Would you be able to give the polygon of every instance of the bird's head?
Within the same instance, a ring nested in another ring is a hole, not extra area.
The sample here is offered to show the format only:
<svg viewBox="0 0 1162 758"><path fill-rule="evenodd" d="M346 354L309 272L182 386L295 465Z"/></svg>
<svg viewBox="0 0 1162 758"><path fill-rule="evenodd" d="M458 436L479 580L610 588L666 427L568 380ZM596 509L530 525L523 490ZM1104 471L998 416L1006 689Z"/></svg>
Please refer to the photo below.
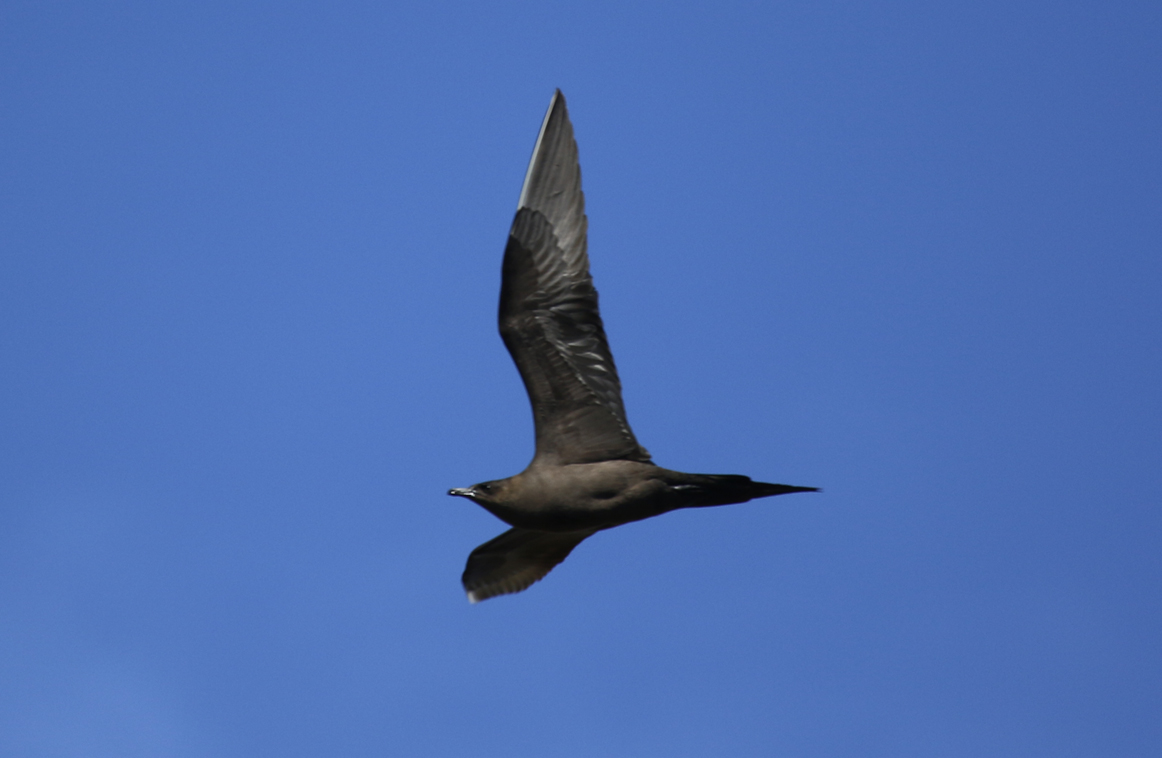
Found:
<svg viewBox="0 0 1162 758"><path fill-rule="evenodd" d="M507 481L501 480L480 483L467 488L453 488L448 491L448 495L468 498L481 505L495 504L502 500Z"/></svg>

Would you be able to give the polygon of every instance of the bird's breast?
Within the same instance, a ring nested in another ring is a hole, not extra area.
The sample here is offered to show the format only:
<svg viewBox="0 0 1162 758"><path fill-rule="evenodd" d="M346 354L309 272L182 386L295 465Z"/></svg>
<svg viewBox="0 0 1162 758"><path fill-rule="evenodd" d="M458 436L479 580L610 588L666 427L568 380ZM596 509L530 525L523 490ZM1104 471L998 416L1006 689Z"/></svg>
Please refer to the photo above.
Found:
<svg viewBox="0 0 1162 758"><path fill-rule="evenodd" d="M507 522L515 526L552 531L610 527L666 512L666 485L658 475L661 470L655 466L634 461L605 461L597 463L556 466L533 466L518 476L503 513L492 511Z"/></svg>

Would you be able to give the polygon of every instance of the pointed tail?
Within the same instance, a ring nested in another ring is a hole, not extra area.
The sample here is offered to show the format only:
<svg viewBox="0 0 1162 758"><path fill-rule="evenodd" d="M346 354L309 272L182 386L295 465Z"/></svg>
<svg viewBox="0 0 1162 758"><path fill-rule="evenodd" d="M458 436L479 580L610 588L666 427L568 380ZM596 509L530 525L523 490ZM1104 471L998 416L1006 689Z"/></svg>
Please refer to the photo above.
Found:
<svg viewBox="0 0 1162 758"><path fill-rule="evenodd" d="M738 475L693 475L691 484L679 486L692 501L687 507L702 507L746 502L753 499L800 492L818 492L819 488L752 481L749 477Z"/></svg>

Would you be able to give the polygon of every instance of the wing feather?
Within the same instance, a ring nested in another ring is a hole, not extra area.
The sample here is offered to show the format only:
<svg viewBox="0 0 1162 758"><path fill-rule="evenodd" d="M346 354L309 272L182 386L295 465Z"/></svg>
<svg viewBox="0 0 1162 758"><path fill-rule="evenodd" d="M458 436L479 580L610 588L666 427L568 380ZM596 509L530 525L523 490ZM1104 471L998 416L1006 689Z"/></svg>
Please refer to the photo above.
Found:
<svg viewBox="0 0 1162 758"><path fill-rule="evenodd" d="M471 602L475 603L495 596L520 592L542 578L565 559L579 543L595 531L562 532L546 532L514 528L472 550L462 577L462 584Z"/></svg>
<svg viewBox="0 0 1162 758"><path fill-rule="evenodd" d="M505 251L499 319L500 333L521 374L532 404L536 429L536 456L559 464L592 462L615 459L649 460L649 453L638 444L625 416L620 383L599 314L598 297L590 276L587 252L587 227L576 143L563 96L558 91L551 102L534 149Z"/></svg>

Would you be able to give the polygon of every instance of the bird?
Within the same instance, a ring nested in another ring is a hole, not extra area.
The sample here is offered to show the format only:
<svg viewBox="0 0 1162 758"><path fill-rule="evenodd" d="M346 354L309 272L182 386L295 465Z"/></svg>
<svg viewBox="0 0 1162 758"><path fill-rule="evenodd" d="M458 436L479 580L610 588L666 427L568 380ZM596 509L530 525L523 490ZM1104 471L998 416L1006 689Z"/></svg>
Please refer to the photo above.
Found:
<svg viewBox="0 0 1162 758"><path fill-rule="evenodd" d="M598 295L589 272L587 226L577 147L564 96L557 88L543 120L526 173L504 253L498 318L500 334L521 376L533 410L536 453L524 471L514 476L447 491L449 495L470 499L512 528L471 551L461 581L470 603L522 591L544 577L584 540L600 531L681 509L724 505L791 493L820 491L816 488L759 482L742 475L689 474L657 466L637 440L626 418L620 383L599 312Z"/></svg>

